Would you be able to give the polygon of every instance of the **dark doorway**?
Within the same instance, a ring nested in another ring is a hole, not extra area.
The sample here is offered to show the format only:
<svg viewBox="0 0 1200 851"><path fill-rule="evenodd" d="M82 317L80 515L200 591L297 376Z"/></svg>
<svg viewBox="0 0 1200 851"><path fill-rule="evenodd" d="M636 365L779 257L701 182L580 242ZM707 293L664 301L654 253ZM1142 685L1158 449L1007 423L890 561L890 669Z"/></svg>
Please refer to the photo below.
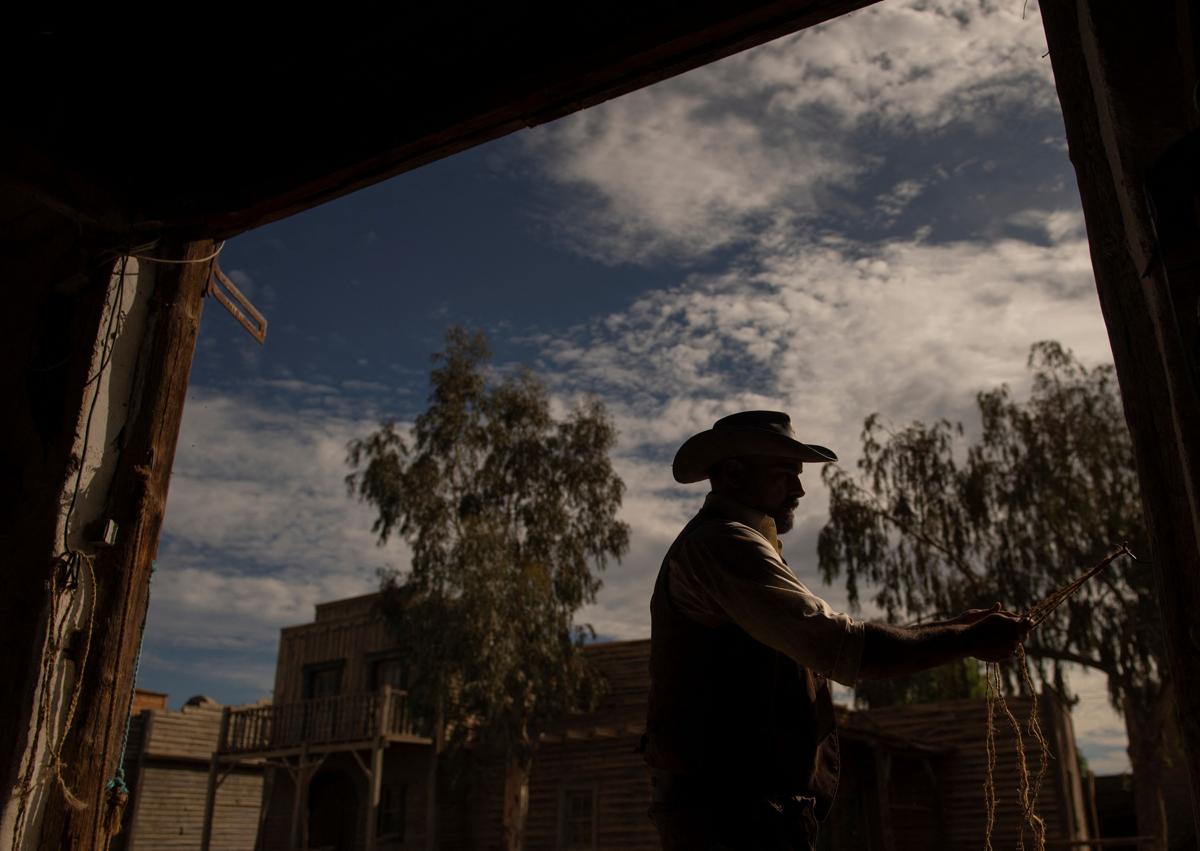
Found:
<svg viewBox="0 0 1200 851"><path fill-rule="evenodd" d="M314 777L310 785L308 800L308 848L312 851L350 851L355 848L356 828L359 822L359 794L353 777L340 770L322 771Z"/></svg>

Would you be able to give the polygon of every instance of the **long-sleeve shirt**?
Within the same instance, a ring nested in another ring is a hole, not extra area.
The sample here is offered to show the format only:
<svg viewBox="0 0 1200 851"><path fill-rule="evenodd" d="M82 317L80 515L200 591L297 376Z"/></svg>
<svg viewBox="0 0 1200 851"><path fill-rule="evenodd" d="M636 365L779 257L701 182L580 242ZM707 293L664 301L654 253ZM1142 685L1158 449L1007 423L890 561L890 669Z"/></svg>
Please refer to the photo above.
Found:
<svg viewBox="0 0 1200 851"><path fill-rule="evenodd" d="M705 503L705 511L720 517L723 522L702 524L684 537L670 562L668 584L671 599L683 614L706 626L719 626L732 622L761 643L783 653L810 670L849 687L858 677L865 637L864 623L838 612L799 581L783 558L774 520L767 514L710 493Z"/></svg>

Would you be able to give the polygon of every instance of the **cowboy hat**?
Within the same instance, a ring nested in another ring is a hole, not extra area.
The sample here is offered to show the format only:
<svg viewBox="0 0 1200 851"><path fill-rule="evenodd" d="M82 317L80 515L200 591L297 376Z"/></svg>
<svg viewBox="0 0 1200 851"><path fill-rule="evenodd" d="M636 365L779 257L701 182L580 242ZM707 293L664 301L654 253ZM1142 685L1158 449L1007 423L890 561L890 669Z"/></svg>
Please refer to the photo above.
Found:
<svg viewBox="0 0 1200 851"><path fill-rule="evenodd" d="M797 440L787 413L768 411L744 411L721 418L710 429L690 437L676 453L672 467L674 479L680 483L693 483L708 478L709 472L716 463L724 459L750 455L774 456L809 462L837 462L837 455L829 449L818 445L804 443Z"/></svg>

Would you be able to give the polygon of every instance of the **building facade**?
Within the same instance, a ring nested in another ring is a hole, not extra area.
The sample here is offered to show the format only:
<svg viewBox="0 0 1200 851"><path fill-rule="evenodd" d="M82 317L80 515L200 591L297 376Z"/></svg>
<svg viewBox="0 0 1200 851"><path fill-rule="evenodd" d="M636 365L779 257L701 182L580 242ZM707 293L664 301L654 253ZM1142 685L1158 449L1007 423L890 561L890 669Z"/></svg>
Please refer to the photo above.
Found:
<svg viewBox="0 0 1200 851"><path fill-rule="evenodd" d="M166 694L138 690L135 696L125 756L126 783L131 791L123 815L122 829L113 840L113 851L192 851L201 847L205 818L205 803L213 751L217 744L224 707L205 697L190 698L180 710L168 710ZM254 848L259 838L264 768L259 760L245 760L223 777L214 800L214 811L210 822L214 829L210 847L224 851L247 851Z"/></svg>
<svg viewBox="0 0 1200 851"><path fill-rule="evenodd" d="M210 774L213 779L252 761L266 768L258 849L431 849L479 851L502 848L503 767L477 762L464 783L454 785L438 768L430 725L407 710L405 654L390 637L374 595L318 605L314 622L282 630L273 705L225 711ZM975 851L984 844L987 703L978 699L864 711L838 710L843 770L837 804L822 829L821 848L851 851ZM638 745L643 731L649 684L649 640L598 643L585 650L607 681L606 693L596 712L573 717L542 735L530 782L525 848L529 851L657 851L657 837L649 817L649 783ZM1037 807L1052 840L1080 840L1089 835L1069 711L1053 698L1044 695L1038 703L1051 754ZM1016 740L1003 716L996 719L995 780L998 802L992 836L996 847L1016 846L1021 827ZM1028 718L1033 699L1010 698L1008 704L1019 719ZM1035 777L1040 757L1026 733L1025 752ZM213 832L218 833L221 816L218 795Z"/></svg>

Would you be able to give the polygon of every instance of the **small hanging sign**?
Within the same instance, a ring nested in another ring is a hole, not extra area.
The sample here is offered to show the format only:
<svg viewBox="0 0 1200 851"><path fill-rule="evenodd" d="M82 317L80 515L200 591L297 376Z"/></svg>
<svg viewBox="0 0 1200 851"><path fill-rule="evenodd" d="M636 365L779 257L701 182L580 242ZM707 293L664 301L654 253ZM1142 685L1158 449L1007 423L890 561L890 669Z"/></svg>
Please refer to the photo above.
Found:
<svg viewBox="0 0 1200 851"><path fill-rule="evenodd" d="M212 265L206 292L223 305L226 309L259 344L264 344L267 330L267 320L253 305L245 295L237 288L220 267L218 260L214 259Z"/></svg>

